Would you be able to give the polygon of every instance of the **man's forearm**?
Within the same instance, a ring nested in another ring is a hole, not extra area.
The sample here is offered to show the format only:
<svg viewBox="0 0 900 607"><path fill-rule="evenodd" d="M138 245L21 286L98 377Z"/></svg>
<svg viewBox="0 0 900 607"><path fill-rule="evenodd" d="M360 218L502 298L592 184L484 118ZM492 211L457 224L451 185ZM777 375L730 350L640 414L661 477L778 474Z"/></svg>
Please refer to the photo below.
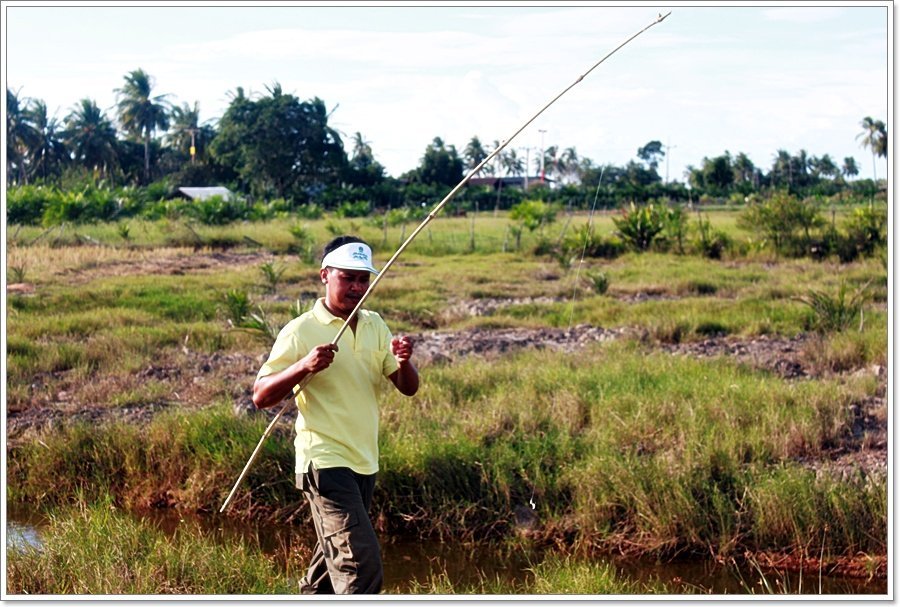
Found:
<svg viewBox="0 0 900 607"><path fill-rule="evenodd" d="M272 407L282 401L292 392L294 387L302 381L308 373L298 363L280 372L257 379L254 384L252 398L255 406L260 409Z"/></svg>
<svg viewBox="0 0 900 607"><path fill-rule="evenodd" d="M403 394L407 396L412 396L418 391L419 385L419 375L416 367L410 360L401 362L396 374L396 379L395 384L398 390Z"/></svg>

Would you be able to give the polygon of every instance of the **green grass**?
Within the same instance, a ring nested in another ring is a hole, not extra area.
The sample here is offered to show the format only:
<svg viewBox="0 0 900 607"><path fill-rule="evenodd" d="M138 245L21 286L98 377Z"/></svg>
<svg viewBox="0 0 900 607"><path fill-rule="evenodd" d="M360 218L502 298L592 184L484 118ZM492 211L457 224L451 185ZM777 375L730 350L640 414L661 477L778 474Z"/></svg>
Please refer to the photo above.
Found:
<svg viewBox="0 0 900 607"><path fill-rule="evenodd" d="M877 380L852 374L860 368L887 364L887 270L877 258L846 264L752 256L715 261L695 256L654 253L585 260L576 285L577 264L565 269L555 259L533 255L538 236L526 234L521 250L513 251L506 216L478 215L475 253L469 254L471 218L443 218L431 225L374 292L367 306L382 313L396 333L476 327L564 327L578 323L631 328L648 339L612 343L570 355L547 351L520 353L487 362L475 359L422 368L423 388L413 400L387 392L382 405L381 465L375 513L388 531L473 539L506 538L515 531L515 510L534 499L545 539L575 547L624 548L661 556L684 552L730 556L747 549L807 550L822 545L833 554L885 552L886 494L880 477L821 479L796 461L816 457L851 433L850 408L880 390ZM212 255L212 249L156 248L165 243L190 247L190 228L165 222L135 223L128 247L113 226L78 226L106 247L26 246L41 230L22 228L8 260L38 286L33 295L8 294L7 402L21 409L36 401L52 407L60 390L70 391L97 408L182 403L165 380L134 377L149 366L176 366L187 372L212 354L258 357L269 350L265 338L228 328L223 297L231 290L243 292L278 325L288 321L295 300L320 291L315 269L291 250L290 221L193 228L203 242L236 243L228 266L127 275L128 264L157 263L176 267L191 255ZM9 500L50 509L112 494L122 507L143 506L166 495L187 509L217 511L264 430L265 417L237 418L231 410L235 395L247 387L224 373L204 378L203 410L175 405L148 424L73 424L29 437L9 448ZM856 287L872 280L872 296L864 307L864 326L815 336L801 358L822 377L794 382L726 359L699 360L659 352L653 344L699 340L714 335L741 337L810 333L815 325L811 311L796 298L812 289L834 291L843 283ZM296 515L291 428L284 422L265 447L230 509L234 516L279 520ZM382 264L404 235L402 226L390 228L386 240L380 226L360 220L308 222L318 246L330 237L329 229L352 230L371 241ZM614 575L574 562L555 568L549 560L540 593L587 588L594 577L615 584ZM488 299L525 300L479 318L457 310L453 304ZM259 269L262 263L284 264L273 293L268 293ZM603 271L610 281L606 294L596 294L587 277L590 271ZM733 228L734 216L711 215L726 231ZM612 230L610 216L595 218L598 230ZM552 241L564 227L560 221L544 232ZM248 245L244 237L263 243L263 249ZM500 587L485 579L481 590Z"/></svg>
<svg viewBox="0 0 900 607"><path fill-rule="evenodd" d="M466 583L454 583L447 574L441 572L434 574L425 582L413 582L408 592L419 595L529 595L533 596L566 595L596 596L601 595L657 595L675 592L660 581L641 582L630 579L609 563L551 555L532 567L526 581L518 584L505 580L481 575L478 581Z"/></svg>
<svg viewBox="0 0 900 607"><path fill-rule="evenodd" d="M7 561L7 592L16 595L148 595L164 594L197 595L292 594L297 590L297 571L286 572L258 549L241 541L210 537L198 528L183 530L170 539L161 531L123 512L109 499L101 499L91 505L79 504L53 514L40 547L10 548Z"/></svg>

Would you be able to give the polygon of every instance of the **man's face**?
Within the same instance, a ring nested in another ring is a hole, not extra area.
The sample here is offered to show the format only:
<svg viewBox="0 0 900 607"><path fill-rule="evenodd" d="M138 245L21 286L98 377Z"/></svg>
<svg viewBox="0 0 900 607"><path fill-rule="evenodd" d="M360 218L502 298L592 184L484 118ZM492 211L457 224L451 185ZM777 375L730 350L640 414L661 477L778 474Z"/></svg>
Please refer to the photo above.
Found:
<svg viewBox="0 0 900 607"><path fill-rule="evenodd" d="M337 315L349 316L369 287L371 273L364 270L347 270L328 267L320 271L321 278L326 287L325 302L328 308Z"/></svg>

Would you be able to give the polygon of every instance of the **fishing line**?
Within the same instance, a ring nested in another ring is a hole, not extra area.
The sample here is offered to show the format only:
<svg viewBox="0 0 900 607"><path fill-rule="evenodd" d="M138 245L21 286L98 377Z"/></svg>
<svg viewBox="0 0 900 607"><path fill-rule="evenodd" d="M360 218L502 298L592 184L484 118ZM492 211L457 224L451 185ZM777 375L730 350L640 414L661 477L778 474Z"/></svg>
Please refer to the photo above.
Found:
<svg viewBox="0 0 900 607"><path fill-rule="evenodd" d="M590 210L587 231L578 267L576 271L572 296L570 306L569 321L566 334L568 335L571 330L574 312L575 300L579 283L579 273L585 257L588 243L591 239L592 235L592 226L593 218L599 194L603 173L605 170L605 165L601 170L593 203ZM534 483L531 496L529 500L529 504L533 510L537 509L534 501L535 489Z"/></svg>
<svg viewBox="0 0 900 607"><path fill-rule="evenodd" d="M401 245L385 264L342 325L330 344L335 346L370 295L386 274L389 269L409 245L451 199L465 186L468 181L496 156L517 136L561 97L578 84L589 74L627 44L653 26L661 22L672 13L660 14L655 20L631 36L603 57L547 103L523 124L509 137L500 142L499 146L488 155L461 180L431 211L420 224ZM265 441L272 432L276 423L292 403L287 394L285 403L270 422L218 512L223 513L234 497L238 488L255 460L258 456ZM303 390L312 378L314 374L307 374L292 391L295 395Z"/></svg>
<svg viewBox="0 0 900 607"><path fill-rule="evenodd" d="M593 218L598 198L605 166L601 170L593 203L591 207L587 229L585 236L583 248L575 276L572 296L570 304L569 320L567 330L567 332L571 330L574 314L575 302L579 283L580 271L584 261L588 244L592 240L593 232Z"/></svg>

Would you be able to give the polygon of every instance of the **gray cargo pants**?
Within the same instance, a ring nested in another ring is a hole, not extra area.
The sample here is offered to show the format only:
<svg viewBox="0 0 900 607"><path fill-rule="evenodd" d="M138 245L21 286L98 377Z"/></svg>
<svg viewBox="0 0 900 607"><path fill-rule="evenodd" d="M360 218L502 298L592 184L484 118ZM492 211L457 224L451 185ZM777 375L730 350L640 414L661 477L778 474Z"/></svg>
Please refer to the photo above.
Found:
<svg viewBox="0 0 900 607"><path fill-rule="evenodd" d="M307 573L300 583L300 593L305 594L374 594L380 592L383 580L383 571L380 548L376 534L368 515L375 484L375 475L361 475L348 468L336 468L316 469L311 466L307 473L297 475L297 484L308 500L318 541Z"/></svg>

